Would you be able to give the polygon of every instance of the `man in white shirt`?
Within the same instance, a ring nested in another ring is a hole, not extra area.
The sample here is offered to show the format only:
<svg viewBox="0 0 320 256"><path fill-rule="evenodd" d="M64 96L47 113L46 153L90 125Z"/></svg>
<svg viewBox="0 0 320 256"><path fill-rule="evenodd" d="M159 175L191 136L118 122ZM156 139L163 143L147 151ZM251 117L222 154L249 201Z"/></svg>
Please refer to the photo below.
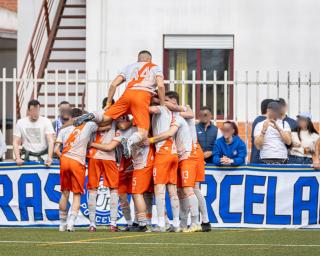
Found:
<svg viewBox="0 0 320 256"><path fill-rule="evenodd" d="M254 131L254 141L255 145L260 151L260 158L263 164L283 164L287 163L288 157L288 150L286 145L291 145L291 130L289 125L286 121L279 119L280 115L281 107L278 102L272 102L268 104L267 113L267 119L257 124Z"/></svg>
<svg viewBox="0 0 320 256"><path fill-rule="evenodd" d="M13 148L16 159L17 165L22 165L24 161L34 160L45 160L45 164L49 166L52 162L52 158L54 143L54 132L53 127L49 119L40 115L40 105L39 101L35 100L31 100L28 104L28 113L27 117L18 120L14 133L13 140ZM19 146L22 146L22 151L20 152ZM21 156L24 153L24 160L23 160Z"/></svg>

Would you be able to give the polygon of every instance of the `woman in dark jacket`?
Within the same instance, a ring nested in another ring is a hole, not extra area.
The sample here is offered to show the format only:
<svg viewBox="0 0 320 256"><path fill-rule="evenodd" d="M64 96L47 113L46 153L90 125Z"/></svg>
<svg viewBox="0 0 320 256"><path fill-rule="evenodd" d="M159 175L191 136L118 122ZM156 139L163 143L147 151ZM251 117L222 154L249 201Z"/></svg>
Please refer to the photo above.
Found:
<svg viewBox="0 0 320 256"><path fill-rule="evenodd" d="M223 137L219 138L216 142L213 151L213 163L218 166L237 166L245 164L245 159L247 155L246 145L240 138L238 135L238 129L236 123L229 121L224 122L222 131Z"/></svg>

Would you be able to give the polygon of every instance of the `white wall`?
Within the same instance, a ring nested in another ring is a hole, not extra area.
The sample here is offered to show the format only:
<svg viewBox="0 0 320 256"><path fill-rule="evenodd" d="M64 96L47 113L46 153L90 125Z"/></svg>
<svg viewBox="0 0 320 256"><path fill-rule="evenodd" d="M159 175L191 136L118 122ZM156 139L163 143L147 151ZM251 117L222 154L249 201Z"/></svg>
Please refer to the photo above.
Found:
<svg viewBox="0 0 320 256"><path fill-rule="evenodd" d="M0 29L13 30L17 30L18 24L17 13L4 8L1 8L0 6Z"/></svg>
<svg viewBox="0 0 320 256"><path fill-rule="evenodd" d="M320 2L316 0L305 1L301 0L270 0L266 1L246 0L186 0L182 1L174 0L151 1L141 0L114 0L104 1L104 8L99 7L101 0L89 0L88 5L95 5L96 8L88 9L88 25L87 29L88 41L95 42L87 44L88 57L87 66L89 70L99 67L98 63L101 58L105 59L107 68L113 77L121 66L136 60L137 52L142 49L148 49L152 52L155 62L162 66L163 44L163 34L235 34L235 50L234 54L235 68L239 73L239 79L244 79L244 74L246 70L250 71L250 80L255 80L255 70L262 70L260 78L266 80L265 72L270 70L270 80L275 79L276 70L280 70L280 78L286 80L286 72L291 71L294 80L298 71L302 72L303 79L309 71L319 80L320 48L318 44L320 37L320 30L315 27L320 23L320 17L318 13ZM255 116L255 101L250 101L249 108L254 110L249 113L250 120ZM239 102L239 119L244 119L243 103ZM312 102L315 115L319 116L318 100ZM291 100L291 113L297 112L295 100ZM280 96L286 97L287 93L284 87ZM302 110L307 108L307 102L303 100ZM103 44L100 43L100 35L107 41ZM239 98L243 98L243 87L239 92ZM101 34L101 24L105 24L106 27ZM255 91L250 89L251 96L255 96ZM261 99L267 95L260 95Z"/></svg>
<svg viewBox="0 0 320 256"><path fill-rule="evenodd" d="M239 73L239 79L244 80L244 71L248 70L250 74L250 80L255 80L255 70L261 70L260 78L265 80L265 72L270 71L270 79L274 81L276 72L280 70L280 78L286 81L286 72L291 70L294 80L299 70L304 81L308 72L312 72L312 77L319 81L320 48L318 44L320 37L320 30L316 28L320 21L320 16L318 12L320 5L319 0L270 0L266 1L248 0L165 0L158 1L138 0L87 0L87 66L89 78L96 78L98 69L100 78L107 78L107 70L112 78L122 66L135 61L137 52L145 48L152 52L155 62L162 66L163 44L163 34L233 34L235 42L234 60L235 68ZM30 38L34 21L37 16L41 0L19 0L18 62L20 65ZM88 110L100 107L100 100L105 94L104 90L98 89L90 83L89 92ZM319 89L314 89L313 94L318 96L312 102L313 114L318 120L320 115L319 96ZM255 104L267 95L262 95L256 100L249 100L249 120L257 114ZM302 110L307 109L308 101L307 90L303 90ZM290 100L291 114L295 114L297 110L297 98ZM239 101L239 119L244 120L243 102ZM256 99L254 89L250 88L250 98ZM239 99L243 99L244 89L239 88ZM287 93L286 88L281 88L281 96L286 97ZM274 90L271 96L275 96Z"/></svg>
<svg viewBox="0 0 320 256"><path fill-rule="evenodd" d="M19 70L20 70L26 55L27 48L31 39L32 34L36 20L38 16L42 0L18 0L18 62L17 60Z"/></svg>

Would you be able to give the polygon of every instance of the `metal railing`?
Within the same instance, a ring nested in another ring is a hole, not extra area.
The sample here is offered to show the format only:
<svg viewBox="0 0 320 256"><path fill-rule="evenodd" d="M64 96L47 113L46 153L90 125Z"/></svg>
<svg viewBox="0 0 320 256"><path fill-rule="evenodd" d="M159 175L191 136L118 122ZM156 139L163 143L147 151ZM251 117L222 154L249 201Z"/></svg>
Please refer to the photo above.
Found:
<svg viewBox="0 0 320 256"><path fill-rule="evenodd" d="M50 44L54 36L55 27L57 26L59 18L59 14L62 9L64 1L62 0L54 1L56 0L43 0L38 14L27 50L25 58L20 71L19 77L24 79L18 81L17 88L17 114L20 115L20 112L26 113L25 104L27 102L31 99L32 95L32 90L29 89L29 79L36 79L43 76L43 72L45 68L46 64L46 58L49 53L51 45Z"/></svg>
<svg viewBox="0 0 320 256"><path fill-rule="evenodd" d="M274 98L283 97L289 104L289 114L293 116L301 111L311 111L315 121L320 121L320 80L313 82L311 74L307 74L306 78L302 79L300 73L296 74L296 80L293 80L291 73L286 73L286 79L281 81L279 72L275 73L276 80L271 80L268 71L265 75L266 79L262 80L259 72L254 73L255 79L249 80L249 72L245 72L242 80L238 80L238 74L236 71L234 80L229 80L225 71L222 80L217 80L217 71L212 71L212 79L208 79L208 71L203 71L202 80L196 80L195 71L192 72L191 79L185 80L175 80L175 76L174 71L171 71L169 80L164 80L168 90L179 90L181 98L181 104L188 104L197 112L198 110L196 106L208 106L212 107L213 111L214 120L222 120L231 119L237 122L244 123L246 131L244 140L249 141L249 126L254 117L260 114L260 102L265 98ZM0 84L2 91L2 123L1 130L6 138L6 132L7 120L12 119L13 129L15 128L17 117L17 85L26 86L27 83L32 89L33 98L38 98L38 83L42 83L44 92L40 103L43 105L43 115L53 118L56 118L58 114L59 95L63 93L62 100L68 99L74 106L79 107L88 106L88 99L85 93L88 89L98 91L98 99L94 99L99 107L102 100L107 94L109 80L98 80L99 72L96 79L79 78L77 70L74 76L70 77L68 70L63 70L64 77L59 77L60 70L56 70L54 74L48 75L46 70L44 78L40 79L34 78L19 78L15 68L12 77L8 77L6 69L3 69L0 78ZM202 95L197 95L196 90L197 85L202 88ZM12 149L12 141L7 138L8 149ZM48 92L49 82L52 90L54 87L54 93ZM13 110L11 117L7 111L11 106ZM10 91L12 91L13 98L8 97ZM85 85L82 89L78 86L80 83ZM70 84L74 85L73 90L71 90ZM217 108L220 103L220 110ZM123 92L123 88L119 90ZM27 104L26 100L23 104Z"/></svg>

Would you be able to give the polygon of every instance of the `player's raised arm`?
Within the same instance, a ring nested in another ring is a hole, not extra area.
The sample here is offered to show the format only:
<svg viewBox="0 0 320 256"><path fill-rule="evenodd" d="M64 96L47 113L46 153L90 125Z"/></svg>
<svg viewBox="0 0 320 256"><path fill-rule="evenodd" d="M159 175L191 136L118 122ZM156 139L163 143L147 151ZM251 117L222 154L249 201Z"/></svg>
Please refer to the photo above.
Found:
<svg viewBox="0 0 320 256"><path fill-rule="evenodd" d="M186 119L190 119L194 118L194 114L192 110L188 104L186 107L186 110L184 112L180 112L180 116L181 116Z"/></svg>
<svg viewBox="0 0 320 256"><path fill-rule="evenodd" d="M147 143L145 144L151 144L166 140L167 139L174 136L177 132L179 128L178 126L174 125L172 125L168 131L161 133L154 137L149 138Z"/></svg>
<svg viewBox="0 0 320 256"><path fill-rule="evenodd" d="M60 159L61 155L61 150L60 152L61 144L63 143L59 142L56 141L55 144L54 148L54 152Z"/></svg>
<svg viewBox="0 0 320 256"><path fill-rule="evenodd" d="M156 82L158 90L158 96L160 101L160 105L165 105L165 89L164 80L163 76L158 75L156 78Z"/></svg>
<svg viewBox="0 0 320 256"><path fill-rule="evenodd" d="M122 84L125 80L125 79L122 75L118 75L112 82L110 85L108 92L108 99L106 105L106 107L104 108L108 109L112 104L112 100L116 91L117 87Z"/></svg>
<svg viewBox="0 0 320 256"><path fill-rule="evenodd" d="M161 112L158 106L150 106L149 109L149 113L152 114L160 114Z"/></svg>

